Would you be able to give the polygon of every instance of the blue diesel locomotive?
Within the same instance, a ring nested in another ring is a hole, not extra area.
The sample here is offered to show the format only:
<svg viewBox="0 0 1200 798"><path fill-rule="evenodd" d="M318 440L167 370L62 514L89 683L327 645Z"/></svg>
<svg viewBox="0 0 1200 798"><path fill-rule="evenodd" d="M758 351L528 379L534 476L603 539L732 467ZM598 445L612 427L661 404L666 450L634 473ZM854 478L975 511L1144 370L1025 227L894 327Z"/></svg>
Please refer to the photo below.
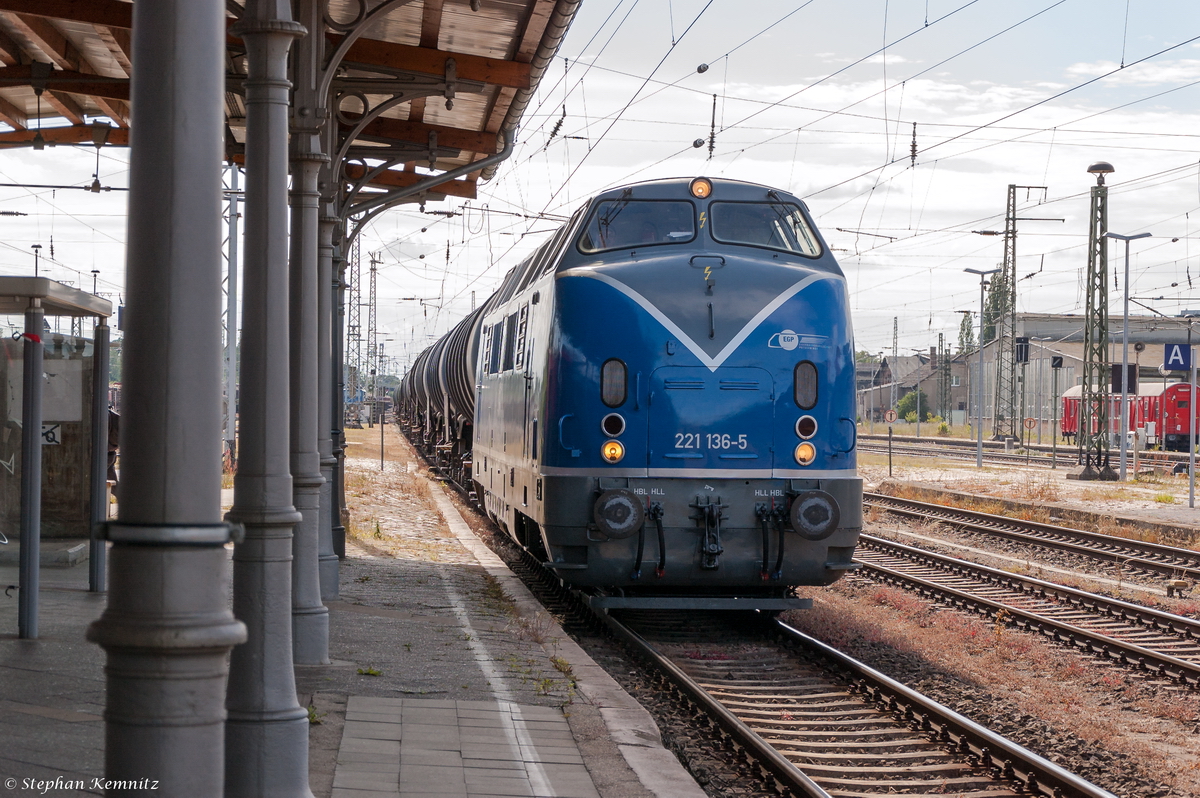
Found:
<svg viewBox="0 0 1200 798"><path fill-rule="evenodd" d="M496 523L573 587L584 589L600 607L786 608L809 604L794 594L797 586L830 584L850 568L861 524L861 481L856 475L855 362L845 278L800 200L782 191L738 181L700 178L650 181L607 191L591 199L537 251L510 271L490 299L416 359L398 391L398 409L405 432L432 465L469 490Z"/></svg>

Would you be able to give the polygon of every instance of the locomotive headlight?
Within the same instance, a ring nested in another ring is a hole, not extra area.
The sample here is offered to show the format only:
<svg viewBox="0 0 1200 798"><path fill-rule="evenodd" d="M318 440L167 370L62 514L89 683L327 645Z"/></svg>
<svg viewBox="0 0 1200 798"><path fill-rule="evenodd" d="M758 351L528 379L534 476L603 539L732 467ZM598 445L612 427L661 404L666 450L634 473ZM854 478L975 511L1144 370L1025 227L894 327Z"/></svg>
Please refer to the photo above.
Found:
<svg viewBox="0 0 1200 798"><path fill-rule="evenodd" d="M700 177L691 181L690 186L690 191L694 197L702 199L709 197L712 192L712 183L706 178Z"/></svg>
<svg viewBox="0 0 1200 798"><path fill-rule="evenodd" d="M801 443L796 447L794 455L797 462L802 466L806 466L812 463L816 457L816 447L810 442L806 441Z"/></svg>
<svg viewBox="0 0 1200 798"><path fill-rule="evenodd" d="M616 463L623 459L625 452L623 444L616 440L609 440L604 443L601 448L602 457L609 463Z"/></svg>

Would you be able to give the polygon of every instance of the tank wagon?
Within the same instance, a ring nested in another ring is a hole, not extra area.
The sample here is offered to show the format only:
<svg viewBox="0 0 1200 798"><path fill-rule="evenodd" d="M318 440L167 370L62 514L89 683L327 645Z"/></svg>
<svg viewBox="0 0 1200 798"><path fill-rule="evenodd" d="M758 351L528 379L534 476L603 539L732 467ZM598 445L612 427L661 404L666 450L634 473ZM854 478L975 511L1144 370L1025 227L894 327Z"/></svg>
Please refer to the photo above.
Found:
<svg viewBox="0 0 1200 798"><path fill-rule="evenodd" d="M416 359L397 392L399 423L432 465L463 486L499 526L599 606L787 608L809 604L794 588L830 584L849 569L861 526L861 481L856 475L855 362L845 278L800 199L781 191L738 181L681 178L640 183L603 192L587 201L550 239L506 275L497 293Z"/></svg>

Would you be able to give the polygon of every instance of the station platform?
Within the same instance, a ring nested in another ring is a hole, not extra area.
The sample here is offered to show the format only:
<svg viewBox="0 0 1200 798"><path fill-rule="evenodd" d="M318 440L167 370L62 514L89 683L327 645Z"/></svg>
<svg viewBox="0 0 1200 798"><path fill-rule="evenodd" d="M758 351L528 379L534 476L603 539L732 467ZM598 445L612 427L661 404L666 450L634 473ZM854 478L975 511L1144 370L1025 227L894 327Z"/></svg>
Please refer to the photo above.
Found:
<svg viewBox="0 0 1200 798"><path fill-rule="evenodd" d="M504 565L472 532L443 487L419 473L406 446L389 436L388 460L350 460L346 485L353 516L338 600L329 601L331 664L296 667L298 701L310 711L310 785L317 798L529 796L539 798L702 798L706 794L663 745L651 716L563 632ZM104 596L87 592L87 560L77 564L42 567L38 641L17 640L17 592L3 590L17 581L16 567L0 562L0 769L2 795L100 795L92 780L103 776L104 652L84 638L86 626L103 612Z"/></svg>

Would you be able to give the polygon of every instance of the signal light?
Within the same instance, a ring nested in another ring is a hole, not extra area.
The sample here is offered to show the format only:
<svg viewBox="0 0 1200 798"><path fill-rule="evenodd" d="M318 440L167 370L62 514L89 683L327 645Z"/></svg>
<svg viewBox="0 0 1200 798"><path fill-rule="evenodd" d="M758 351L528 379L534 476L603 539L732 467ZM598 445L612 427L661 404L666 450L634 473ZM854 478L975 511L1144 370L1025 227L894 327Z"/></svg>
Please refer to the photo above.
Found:
<svg viewBox="0 0 1200 798"><path fill-rule="evenodd" d="M795 450L795 459L800 465L805 466L809 465L816 459L816 447L811 443L806 441L799 444Z"/></svg>
<svg viewBox="0 0 1200 798"><path fill-rule="evenodd" d="M817 433L817 421L812 415L806 415L798 419L795 426L797 435L802 439L807 440L812 438Z"/></svg>
<svg viewBox="0 0 1200 798"><path fill-rule="evenodd" d="M609 440L604 443L601 448L602 457L609 463L616 463L623 459L625 452L624 447L618 440Z"/></svg>
<svg viewBox="0 0 1200 798"><path fill-rule="evenodd" d="M602 418L602 431L609 437L615 438L619 436L625 431L626 425L624 418L619 413L611 413Z"/></svg>
<svg viewBox="0 0 1200 798"><path fill-rule="evenodd" d="M697 198L703 199L707 198L711 195L713 188L711 181L706 178L700 177L692 180L690 184L690 191L693 196Z"/></svg>

